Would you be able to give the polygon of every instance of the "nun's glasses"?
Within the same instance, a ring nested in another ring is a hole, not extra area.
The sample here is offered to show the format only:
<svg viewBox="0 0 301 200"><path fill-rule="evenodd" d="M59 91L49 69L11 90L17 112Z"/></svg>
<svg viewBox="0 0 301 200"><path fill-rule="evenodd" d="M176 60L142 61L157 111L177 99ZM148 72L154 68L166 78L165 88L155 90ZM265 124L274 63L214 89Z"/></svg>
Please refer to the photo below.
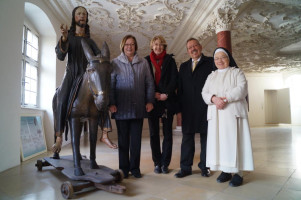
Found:
<svg viewBox="0 0 301 200"><path fill-rule="evenodd" d="M214 57L214 61L223 60L225 60L229 58L226 56L222 57Z"/></svg>

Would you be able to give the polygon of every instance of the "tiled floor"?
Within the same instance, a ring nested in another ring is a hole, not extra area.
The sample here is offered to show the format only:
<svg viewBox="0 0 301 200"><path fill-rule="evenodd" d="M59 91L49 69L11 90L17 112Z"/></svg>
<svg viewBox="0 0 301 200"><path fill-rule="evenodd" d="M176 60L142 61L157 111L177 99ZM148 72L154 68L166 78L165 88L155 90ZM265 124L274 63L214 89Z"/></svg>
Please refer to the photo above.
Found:
<svg viewBox="0 0 301 200"><path fill-rule="evenodd" d="M141 171L144 176L140 179L136 179L130 176L128 179L124 179L121 185L126 186L127 190L125 194L115 194L100 190L92 190L76 194L72 197L75 199L120 200L126 199L137 200L200 200L204 199L217 200L237 200L250 199L266 200L273 199L278 200L301 199L301 127L279 126L281 127L251 128L252 136L253 151L255 166L255 171L244 173L244 184L237 188L228 187L228 183L217 183L216 179L220 172L213 172L211 177L207 178L202 177L197 166L199 159L199 136L196 136L196 152L192 175L181 179L174 178L174 175L179 169L180 146L181 142L181 135L174 135L174 143L172 161L170 166L171 172L166 175L162 174L158 175L153 172L153 166L149 144L148 131L144 129L144 135L142 143ZM45 167L41 172L37 171L35 164L37 159L47 156L52 156L50 152L45 154L24 162L19 166L0 173L0 200L20 199L33 200L46 200L63 199L60 190L61 183L68 180L61 172L52 167ZM103 143L99 143L97 147L97 163L114 169L118 169L118 151L107 148ZM62 149L61 155L70 155L71 151L70 144ZM89 155L89 151L87 145L83 145L81 150L82 154Z"/></svg>

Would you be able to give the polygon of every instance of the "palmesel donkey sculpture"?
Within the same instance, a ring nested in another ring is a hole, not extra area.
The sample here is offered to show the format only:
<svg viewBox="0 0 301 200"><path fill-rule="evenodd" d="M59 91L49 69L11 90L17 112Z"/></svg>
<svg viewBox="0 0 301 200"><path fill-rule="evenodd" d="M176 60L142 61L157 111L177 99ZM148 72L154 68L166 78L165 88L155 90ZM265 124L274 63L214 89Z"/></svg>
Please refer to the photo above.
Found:
<svg viewBox="0 0 301 200"><path fill-rule="evenodd" d="M90 169L98 169L99 167L96 161L96 148L98 125L100 125L102 129L109 119L108 110L108 105L110 82L110 74L112 69L110 61L110 54L109 49L106 43L103 44L100 57L94 55L92 50L83 38L81 42L86 57L89 63L80 83L77 92L75 92L69 100L69 106L67 118L69 122L69 126L71 134L71 141L73 153L74 169L74 176L80 176L85 175L80 163L81 158L80 149L80 138L84 123L84 122L88 121L88 125L90 148ZM58 154L53 156L59 158ZM67 127L65 132L69 132ZM54 102L56 102L54 97Z"/></svg>

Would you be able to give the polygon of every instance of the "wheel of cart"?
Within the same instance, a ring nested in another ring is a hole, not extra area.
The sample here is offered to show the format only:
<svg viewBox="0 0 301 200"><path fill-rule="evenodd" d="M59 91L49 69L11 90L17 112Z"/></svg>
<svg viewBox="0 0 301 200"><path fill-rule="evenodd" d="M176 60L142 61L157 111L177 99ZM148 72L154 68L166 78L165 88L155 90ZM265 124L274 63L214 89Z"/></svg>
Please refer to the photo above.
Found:
<svg viewBox="0 0 301 200"><path fill-rule="evenodd" d="M37 160L37 163L34 165L37 167L38 171L42 171L42 169L43 165L42 160Z"/></svg>
<svg viewBox="0 0 301 200"><path fill-rule="evenodd" d="M61 193L63 197L63 198L68 199L72 197L74 192L73 187L71 183L72 182L67 181L65 182L61 185Z"/></svg>
<svg viewBox="0 0 301 200"><path fill-rule="evenodd" d="M46 161L43 162L42 160L37 160L37 163L34 165L37 167L38 171L42 171L43 166L48 166L52 165L50 164Z"/></svg>
<svg viewBox="0 0 301 200"><path fill-rule="evenodd" d="M82 182L78 182L72 183L69 181L65 181L61 186L61 193L63 197L63 198L68 199L72 198L73 194L82 190L89 187L94 186L94 183L90 182L85 182L87 181Z"/></svg>

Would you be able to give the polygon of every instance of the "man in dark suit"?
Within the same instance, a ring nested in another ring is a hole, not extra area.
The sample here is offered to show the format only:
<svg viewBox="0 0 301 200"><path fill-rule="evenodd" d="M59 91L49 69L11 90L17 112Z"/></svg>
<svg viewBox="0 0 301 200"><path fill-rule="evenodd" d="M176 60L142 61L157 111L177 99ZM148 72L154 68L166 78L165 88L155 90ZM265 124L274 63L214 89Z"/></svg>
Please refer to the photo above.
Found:
<svg viewBox="0 0 301 200"><path fill-rule="evenodd" d="M209 177L210 172L208 168L206 168L206 154L207 132L207 106L202 97L202 89L208 76L213 70L213 58L204 56L202 53L202 47L198 40L194 38L187 39L186 45L187 51L191 58L187 61L181 64L179 74L179 78L178 93L180 105L180 110L182 114L182 132L183 134L181 148L181 156L180 165L181 169L174 177L181 178L192 174L192 168L195 149L195 133L200 133L201 146L200 161L198 166L201 170L202 176Z"/></svg>

